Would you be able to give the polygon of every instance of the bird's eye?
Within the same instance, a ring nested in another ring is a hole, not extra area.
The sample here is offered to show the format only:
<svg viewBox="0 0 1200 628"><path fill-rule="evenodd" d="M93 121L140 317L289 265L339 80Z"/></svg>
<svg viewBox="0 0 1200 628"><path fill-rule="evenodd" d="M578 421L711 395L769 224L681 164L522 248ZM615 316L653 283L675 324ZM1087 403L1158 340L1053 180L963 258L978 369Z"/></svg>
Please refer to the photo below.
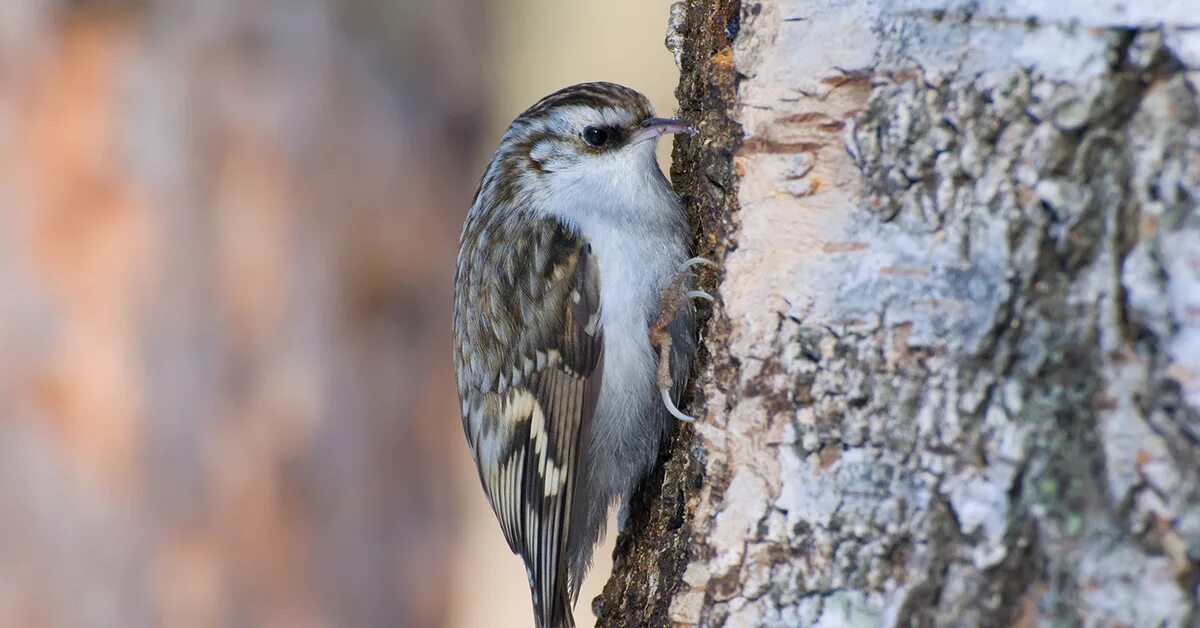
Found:
<svg viewBox="0 0 1200 628"><path fill-rule="evenodd" d="M603 128L592 126L588 126L583 131L582 136L585 142L591 146L596 147L600 147L607 143L609 139L609 132Z"/></svg>

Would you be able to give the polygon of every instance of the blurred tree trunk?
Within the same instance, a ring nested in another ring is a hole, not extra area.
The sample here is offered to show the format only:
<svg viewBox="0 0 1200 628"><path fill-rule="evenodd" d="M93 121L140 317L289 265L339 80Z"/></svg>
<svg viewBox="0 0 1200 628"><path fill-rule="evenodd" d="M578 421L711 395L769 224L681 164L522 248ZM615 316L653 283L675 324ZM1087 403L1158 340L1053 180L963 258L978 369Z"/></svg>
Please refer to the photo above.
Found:
<svg viewBox="0 0 1200 628"><path fill-rule="evenodd" d="M457 232L475 182L466 168L480 123L479 8L473 0L420 4L375 0L173 0L84 2L4 0L0 9L0 627L435 626L443 624L450 593L453 487L448 452L461 446L448 354L450 286Z"/></svg>
<svg viewBox="0 0 1200 628"><path fill-rule="evenodd" d="M699 252L722 260L723 278L704 278L720 297L703 334L705 350L691 408L703 418L679 434L660 475L646 482L616 553L616 571L596 605L604 626L1011 625L1195 626L1200 620L1200 334L1200 34L1189 2L1057 3L694 0L688 3L680 96L684 114L702 123L702 134L676 145L674 176L698 223Z"/></svg>

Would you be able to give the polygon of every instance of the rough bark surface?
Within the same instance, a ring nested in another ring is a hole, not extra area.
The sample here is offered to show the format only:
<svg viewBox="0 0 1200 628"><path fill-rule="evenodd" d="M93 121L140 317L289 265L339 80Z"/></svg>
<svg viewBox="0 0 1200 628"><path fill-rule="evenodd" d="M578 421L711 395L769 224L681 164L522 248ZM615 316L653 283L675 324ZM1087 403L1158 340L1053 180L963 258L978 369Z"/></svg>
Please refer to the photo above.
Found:
<svg viewBox="0 0 1200 628"><path fill-rule="evenodd" d="M700 224L699 250L723 261L718 302L707 326L692 410L702 417L694 429L681 430L660 476L649 479L618 548L615 574L596 606L603 626L1073 625L1188 626L1200 622L1200 203L1200 34L1186 2L875 2L689 1L680 98L685 113L701 121L702 135L677 147L675 178Z"/></svg>

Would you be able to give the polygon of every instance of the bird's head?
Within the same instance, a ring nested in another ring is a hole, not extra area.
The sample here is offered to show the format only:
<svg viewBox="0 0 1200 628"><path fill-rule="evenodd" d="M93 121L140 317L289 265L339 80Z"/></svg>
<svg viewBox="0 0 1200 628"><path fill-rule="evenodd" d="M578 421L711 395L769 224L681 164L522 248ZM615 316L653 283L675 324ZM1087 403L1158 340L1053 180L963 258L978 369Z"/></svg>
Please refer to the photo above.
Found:
<svg viewBox="0 0 1200 628"><path fill-rule="evenodd" d="M694 132L695 128L681 120L656 117L648 98L634 90L614 83L597 82L580 84L565 88L544 98L523 113L514 121L505 139L515 141L518 156L524 156L533 170L548 173L578 168L597 168L608 162L627 160L643 160L653 155L658 138L666 133Z"/></svg>
<svg viewBox="0 0 1200 628"><path fill-rule="evenodd" d="M506 132L482 185L485 190L493 185L497 199L503 199L511 193L518 196L537 196L541 193L600 195L637 190L644 185L662 186L665 182L655 160L656 139L667 133L695 133L695 128L683 120L656 117L648 99L638 91L613 83L596 82L573 85L546 96L517 117Z"/></svg>

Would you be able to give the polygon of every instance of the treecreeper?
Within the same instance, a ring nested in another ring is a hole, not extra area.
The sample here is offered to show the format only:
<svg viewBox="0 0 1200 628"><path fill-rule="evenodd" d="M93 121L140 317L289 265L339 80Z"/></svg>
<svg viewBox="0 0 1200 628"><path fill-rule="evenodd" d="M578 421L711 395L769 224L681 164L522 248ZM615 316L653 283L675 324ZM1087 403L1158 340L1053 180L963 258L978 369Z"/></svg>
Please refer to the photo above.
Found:
<svg viewBox="0 0 1200 628"><path fill-rule="evenodd" d="M647 97L622 85L600 82L575 85L546 96L517 117L507 129L484 174L466 218L457 262L454 309L454 357L464 430L484 490L511 550L524 559L538 628L573 627L571 612L613 502L625 502L640 478L654 465L660 444L675 419L691 421L677 406L696 346L692 298L712 298L691 288L691 269L708 261L689 257L689 226L680 200L658 166L655 153L658 138L667 133L696 133L695 128L682 120L656 117Z"/></svg>

